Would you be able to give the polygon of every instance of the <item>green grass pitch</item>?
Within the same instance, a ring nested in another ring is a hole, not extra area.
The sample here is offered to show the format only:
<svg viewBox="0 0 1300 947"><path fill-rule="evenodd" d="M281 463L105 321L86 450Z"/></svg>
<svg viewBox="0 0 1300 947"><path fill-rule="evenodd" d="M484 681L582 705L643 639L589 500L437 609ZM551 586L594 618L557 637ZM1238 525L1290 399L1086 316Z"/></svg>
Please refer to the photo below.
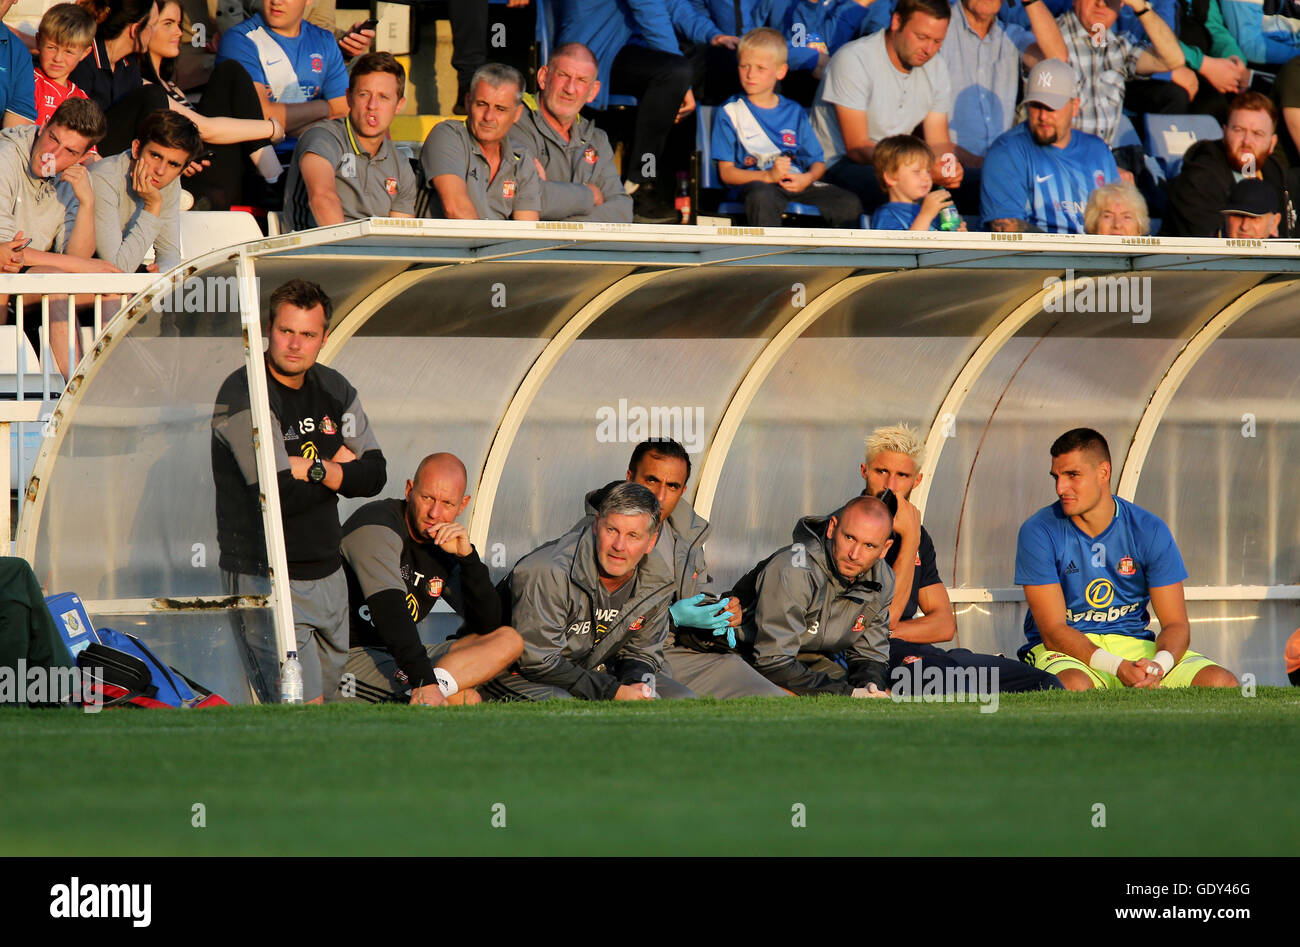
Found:
<svg viewBox="0 0 1300 947"><path fill-rule="evenodd" d="M1003 695L996 713L981 714L974 703L899 703L835 698L601 705L579 702L430 709L395 706L249 707L195 711L107 711L0 710L0 853L8 855L1214 855L1292 855L1300 848L1294 801L1300 775L1300 690L1261 687L1255 695L1197 691ZM204 827L194 827L196 802L203 805Z"/></svg>

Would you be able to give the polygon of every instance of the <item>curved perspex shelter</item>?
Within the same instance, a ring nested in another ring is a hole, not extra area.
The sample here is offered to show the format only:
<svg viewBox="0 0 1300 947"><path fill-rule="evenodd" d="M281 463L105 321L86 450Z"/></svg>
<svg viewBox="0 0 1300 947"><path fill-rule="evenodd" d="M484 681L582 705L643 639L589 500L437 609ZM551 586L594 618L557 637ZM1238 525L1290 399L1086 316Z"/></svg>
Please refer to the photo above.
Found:
<svg viewBox="0 0 1300 947"><path fill-rule="evenodd" d="M96 622L141 634L165 656L233 700L254 699L236 644L236 629L275 641L277 622L289 621L276 583L234 598L220 571L211 444L214 403L222 381L246 363L245 341L259 352L267 300L276 286L297 275L320 282L336 303L331 333L321 357L356 386L389 463L385 496L399 496L419 459L435 449L456 452L470 468L470 535L498 579L531 548L566 531L582 513L585 491L624 475L633 444L650 435L681 439L695 461L688 497L715 524L708 552L715 575L726 584L789 538L799 515L829 512L862 488L863 437L872 427L905 420L929 435L918 500L957 612L961 646L1011 654L1023 640L1024 599L1012 580L1018 526L1054 498L1048 445L1072 426L1097 427L1112 444L1115 491L1166 519L1187 563L1193 646L1263 684L1285 683L1281 654L1300 599L1300 497L1288 461L1300 454L1300 261L1295 243L1000 235L948 235L368 220L210 253L161 281L115 320L59 404L26 494L18 546L49 591L77 591ZM272 529L268 562L276 568L278 533Z"/></svg>

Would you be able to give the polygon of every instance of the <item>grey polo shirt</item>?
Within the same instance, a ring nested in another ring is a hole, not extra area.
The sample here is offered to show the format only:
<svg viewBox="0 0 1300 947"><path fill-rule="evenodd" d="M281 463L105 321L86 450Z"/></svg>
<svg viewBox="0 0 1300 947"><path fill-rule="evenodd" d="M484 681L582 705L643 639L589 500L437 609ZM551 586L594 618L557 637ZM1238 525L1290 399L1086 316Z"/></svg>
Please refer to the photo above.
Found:
<svg viewBox="0 0 1300 947"><path fill-rule="evenodd" d="M632 198L626 193L614 163L614 157L607 135L588 119L578 116L571 127L568 141L548 122L531 95L525 95L525 114L510 132L509 140L513 146L525 146L538 158L546 173L546 179L540 182L541 220L562 220L632 222ZM595 186L603 195L603 203L597 207L589 185Z"/></svg>
<svg viewBox="0 0 1300 947"><path fill-rule="evenodd" d="M113 264L126 273L136 272L151 246L155 249L155 261L159 272L166 272L181 263L179 224L181 181L179 176L163 189L160 214L156 216L144 210L144 201L130 188L131 152L125 151L98 161L90 167L89 172L95 195L94 207L96 256ZM69 196L65 217L65 232L71 233L80 206L76 196Z"/></svg>
<svg viewBox="0 0 1300 947"><path fill-rule="evenodd" d="M301 135L296 145L286 181L283 215L285 230L304 230L318 226L310 208L308 189L300 174L301 157L309 153L321 156L335 169L335 185L345 220L391 216L393 212L414 215L418 185L415 175L408 161L396 152L390 139L384 138L373 158L360 146L347 115L340 118L314 124Z"/></svg>
<svg viewBox="0 0 1300 947"><path fill-rule="evenodd" d="M844 156L845 148L835 109L837 105L867 113L868 135L874 143L892 135L909 134L930 112L949 113L952 108L952 89L946 65L938 54L923 65L903 73L893 66L885 47L886 29L844 45L831 59L814 100L811 122L824 151L828 168Z"/></svg>
<svg viewBox="0 0 1300 947"><path fill-rule="evenodd" d="M36 125L16 126L0 133L0 241L10 241L19 230L32 240L31 247L36 250L62 252L66 243L65 216L67 203L74 199L70 186L56 187L57 178L43 179L32 174L30 160L38 130Z"/></svg>
<svg viewBox="0 0 1300 947"><path fill-rule="evenodd" d="M446 217L442 203L432 184L434 177L452 173L466 181L468 193L479 219L509 220L515 211L540 211L542 206L539 181L533 161L533 153L516 139L507 138L502 144L500 164L495 178L489 179L489 163L477 141L473 139L465 122L450 119L437 125L427 137L421 150L420 163L429 199L428 217Z"/></svg>

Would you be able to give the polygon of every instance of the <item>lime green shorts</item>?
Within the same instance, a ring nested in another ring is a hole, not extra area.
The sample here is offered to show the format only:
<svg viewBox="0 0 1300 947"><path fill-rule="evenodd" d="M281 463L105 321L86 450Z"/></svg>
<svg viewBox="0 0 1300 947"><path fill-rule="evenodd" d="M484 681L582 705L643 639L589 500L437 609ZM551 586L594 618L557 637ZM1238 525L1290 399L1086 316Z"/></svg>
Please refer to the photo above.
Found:
<svg viewBox="0 0 1300 947"><path fill-rule="evenodd" d="M1092 668L1082 661L1058 651L1049 650L1041 643L1028 652L1027 657L1034 667L1058 675L1064 670L1075 669L1087 674L1096 689L1122 689L1124 685L1118 677ZM1141 659L1153 659L1156 652L1155 642L1126 635L1116 634L1107 635L1088 633L1084 636L1094 644L1129 661ZM1189 649L1158 686L1170 688L1187 687L1199 671L1206 667L1217 666L1215 661Z"/></svg>

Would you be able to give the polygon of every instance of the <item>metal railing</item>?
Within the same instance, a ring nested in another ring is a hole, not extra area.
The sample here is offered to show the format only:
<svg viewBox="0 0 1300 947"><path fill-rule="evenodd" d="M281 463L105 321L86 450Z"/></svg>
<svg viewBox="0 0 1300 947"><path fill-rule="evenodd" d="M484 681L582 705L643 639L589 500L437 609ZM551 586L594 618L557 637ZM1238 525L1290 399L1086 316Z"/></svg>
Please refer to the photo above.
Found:
<svg viewBox="0 0 1300 947"><path fill-rule="evenodd" d="M155 283L160 277L154 274L0 274L0 296L7 296L10 303L0 326L0 468L3 472L3 499L0 503L0 552L10 553L13 530L24 501L24 489L43 429L70 377L75 379L78 365L93 354L95 344L117 313L126 308L131 298ZM57 354L51 344L51 327L61 329ZM65 330L70 324L79 327L75 332Z"/></svg>

